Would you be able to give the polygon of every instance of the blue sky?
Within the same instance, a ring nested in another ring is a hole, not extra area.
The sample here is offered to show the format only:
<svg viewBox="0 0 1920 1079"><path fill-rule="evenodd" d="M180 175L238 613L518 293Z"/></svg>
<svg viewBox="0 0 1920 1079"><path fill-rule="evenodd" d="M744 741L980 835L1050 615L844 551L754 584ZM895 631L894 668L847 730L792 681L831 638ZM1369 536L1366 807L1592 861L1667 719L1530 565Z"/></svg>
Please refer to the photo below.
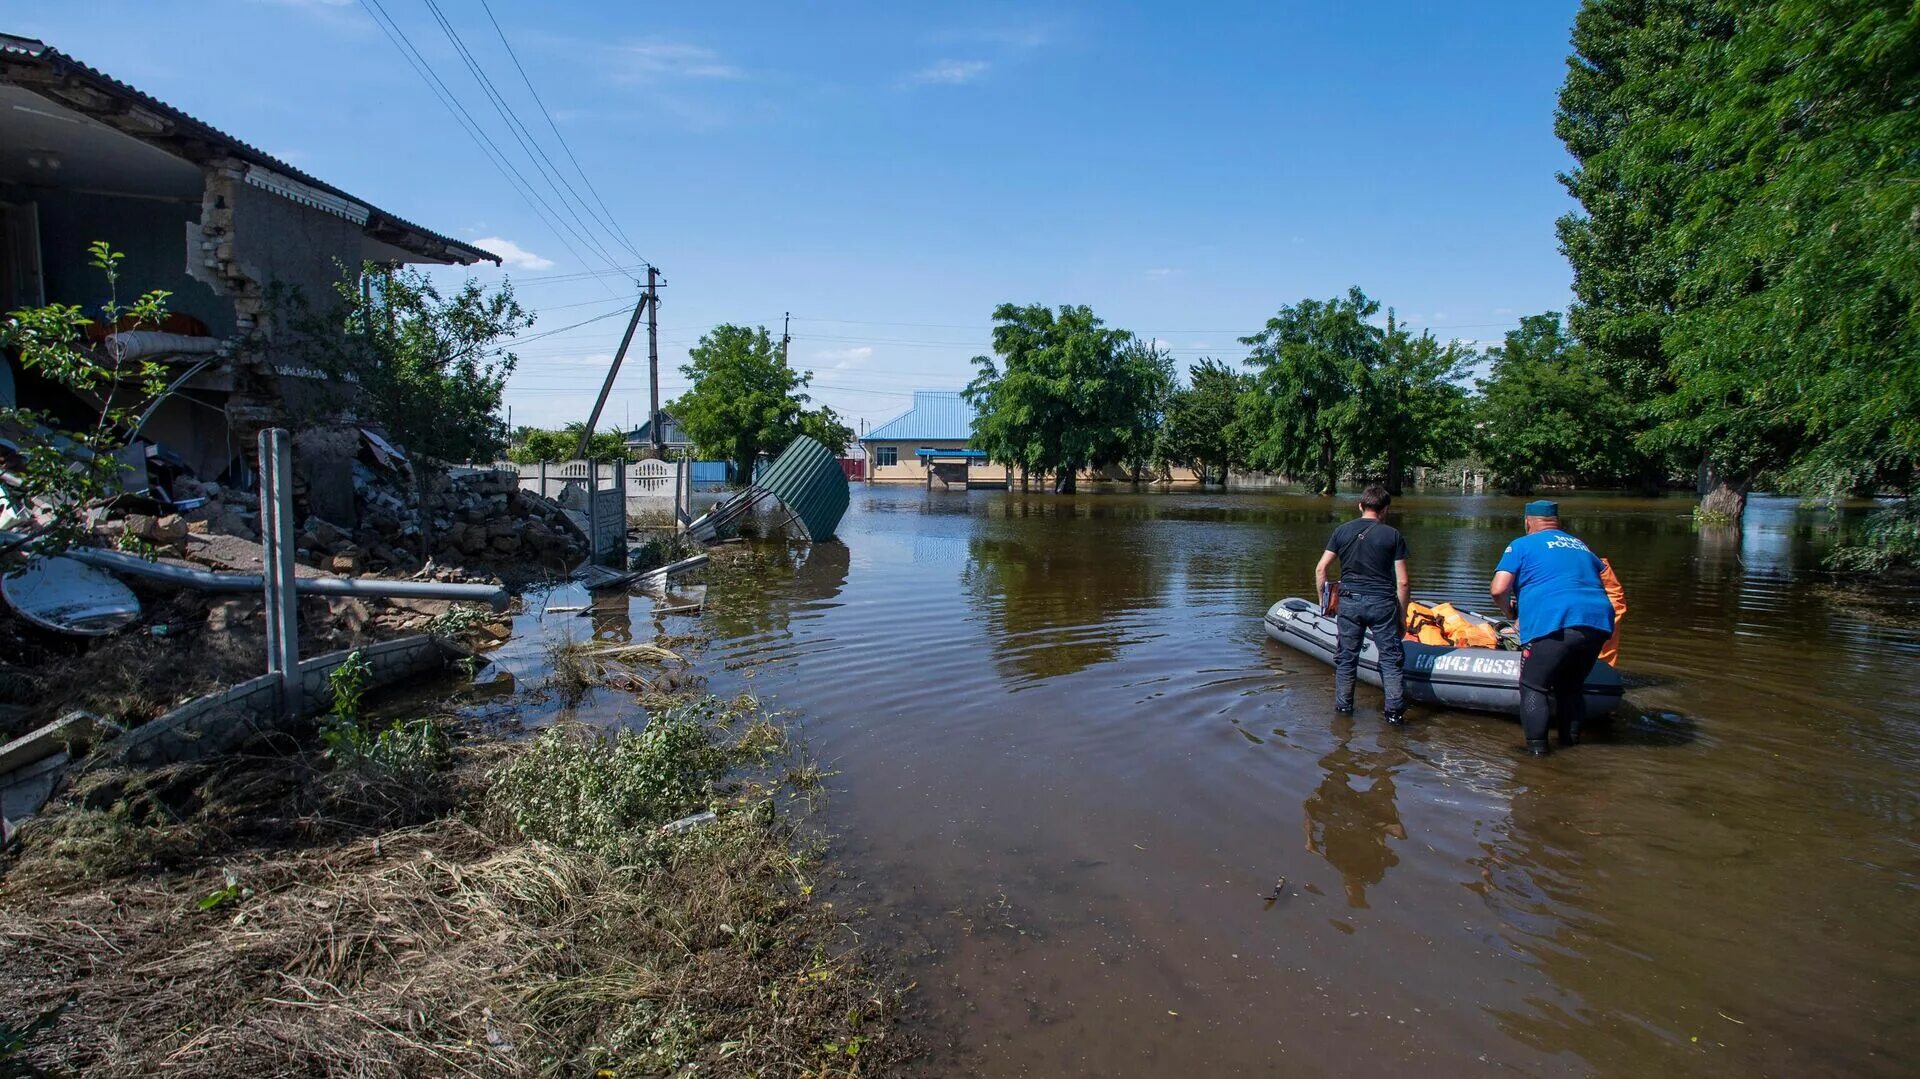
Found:
<svg viewBox="0 0 1920 1079"><path fill-rule="evenodd" d="M1044 4L490 3L509 42L622 232L667 278L661 311L664 396L679 390L686 348L718 321L778 325L792 311L794 365L815 371L816 398L872 426L904 410L911 390L964 385L998 302L1087 303L1112 324L1164 341L1181 360L1244 355L1236 341L1283 304L1356 285L1441 336L1493 341L1522 314L1566 306L1570 273L1554 242L1553 220L1572 206L1554 176L1570 163L1550 127L1576 0L1522 0L1503 4L1373 3ZM500 252L544 332L621 308L633 286L608 268L636 262L607 235L608 258L541 217L457 125L359 0L146 0L14 6L0 28L46 41L394 213ZM515 423L584 419L624 323L619 315L527 343L509 393ZM422 0L377 0L458 98L559 215L559 210ZM546 151L572 174L478 0L436 0L462 40ZM614 424L646 413L645 353L635 351L605 413Z"/></svg>

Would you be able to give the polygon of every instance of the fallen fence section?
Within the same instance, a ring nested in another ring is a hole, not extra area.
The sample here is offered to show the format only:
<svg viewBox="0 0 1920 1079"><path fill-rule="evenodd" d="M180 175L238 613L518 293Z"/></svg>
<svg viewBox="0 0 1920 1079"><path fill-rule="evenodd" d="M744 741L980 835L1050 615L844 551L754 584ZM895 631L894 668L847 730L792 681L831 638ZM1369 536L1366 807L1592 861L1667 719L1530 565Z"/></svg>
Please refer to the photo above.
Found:
<svg viewBox="0 0 1920 1079"><path fill-rule="evenodd" d="M188 703L128 733L111 743L110 752L128 763L148 766L192 760L236 747L253 734L278 728L278 675L269 673ZM297 665L303 714L316 715L331 707L330 675L356 651L369 666L368 688L391 685L412 675L444 667L474 654L441 638L420 634L353 649L337 651L302 661Z"/></svg>
<svg viewBox="0 0 1920 1079"><path fill-rule="evenodd" d="M739 525L746 514L777 506L782 513L775 528L796 530L813 543L831 539L850 502L849 483L837 460L827 448L809 436L800 436L758 476L753 485L725 500L687 526L688 535L700 542L710 542Z"/></svg>

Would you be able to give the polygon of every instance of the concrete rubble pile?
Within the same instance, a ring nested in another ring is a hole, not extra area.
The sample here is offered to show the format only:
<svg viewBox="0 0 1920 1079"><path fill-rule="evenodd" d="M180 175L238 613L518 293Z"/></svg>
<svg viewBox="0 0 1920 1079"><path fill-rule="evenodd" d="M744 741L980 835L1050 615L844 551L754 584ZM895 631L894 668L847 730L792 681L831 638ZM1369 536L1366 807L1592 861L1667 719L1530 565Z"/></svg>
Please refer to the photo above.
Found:
<svg viewBox="0 0 1920 1079"><path fill-rule="evenodd" d="M295 504L302 521L297 540L299 561L331 574L411 573L422 566L417 484L405 454L368 432L352 431L345 446L338 430L296 439ZM429 473L426 495L433 560L441 568L482 568L508 563L563 571L586 557L585 535L557 502L520 489L513 472L459 468ZM189 532L259 539L258 493L182 475L173 477L153 513L108 510L98 528L110 540L126 535L166 551L180 551Z"/></svg>

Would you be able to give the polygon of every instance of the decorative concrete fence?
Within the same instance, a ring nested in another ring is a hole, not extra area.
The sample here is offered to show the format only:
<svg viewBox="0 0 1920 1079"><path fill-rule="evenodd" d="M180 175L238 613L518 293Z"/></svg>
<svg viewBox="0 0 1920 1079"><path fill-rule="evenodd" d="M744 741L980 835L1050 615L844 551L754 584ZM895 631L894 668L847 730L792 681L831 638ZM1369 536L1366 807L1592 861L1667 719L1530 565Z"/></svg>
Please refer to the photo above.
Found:
<svg viewBox="0 0 1920 1079"><path fill-rule="evenodd" d="M618 556L624 558L627 517L632 510L631 501L633 470L638 464L654 464L666 469L665 484L672 485L672 468L659 462L640 462L623 466L617 462L575 460L524 464L500 461L493 467L518 475L520 488L557 501L565 509L581 515L575 519L588 534L595 561ZM663 481L653 475L644 475L643 482L656 485Z"/></svg>
<svg viewBox="0 0 1920 1079"><path fill-rule="evenodd" d="M281 727L278 675L268 674L191 701L109 743L110 751L132 764L149 766L195 759L234 748L253 734ZM416 675L448 665L473 654L445 640L422 634L376 643L357 650L370 669L368 687L379 688L398 683ZM355 650L347 649L299 661L300 711L307 716L319 714L332 706L330 676Z"/></svg>

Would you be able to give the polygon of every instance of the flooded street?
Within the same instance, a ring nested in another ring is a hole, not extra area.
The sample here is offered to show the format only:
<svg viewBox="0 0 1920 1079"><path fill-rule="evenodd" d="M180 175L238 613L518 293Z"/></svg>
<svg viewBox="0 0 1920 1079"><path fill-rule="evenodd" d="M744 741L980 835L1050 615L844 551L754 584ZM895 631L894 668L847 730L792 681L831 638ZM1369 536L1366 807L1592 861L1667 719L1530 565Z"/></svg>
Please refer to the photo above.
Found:
<svg viewBox="0 0 1920 1079"><path fill-rule="evenodd" d="M1903 1074L1920 1039L1920 847L1920 632L1813 575L1832 520L1783 500L1757 499L1741 535L1696 530L1685 499L1566 498L1567 525L1614 561L1632 603L1621 650L1629 703L1588 745L1539 761L1521 758L1512 720L1414 707L1405 729L1387 729L1369 687L1354 718L1332 714L1330 668L1267 641L1259 617L1273 599L1310 590L1314 560L1344 503L1261 494L950 494L857 486L840 545L822 545L798 568L716 587L704 628L718 636L703 660L719 693L747 688L794 714L810 748L835 774L826 814L854 880L836 901L873 910L872 930L905 949L938 1043L923 1066L929 1074L1040 1075L1443 1073ZM1521 530L1516 499L1410 498L1394 508L1411 548L1415 597L1479 600L1503 544Z"/></svg>

